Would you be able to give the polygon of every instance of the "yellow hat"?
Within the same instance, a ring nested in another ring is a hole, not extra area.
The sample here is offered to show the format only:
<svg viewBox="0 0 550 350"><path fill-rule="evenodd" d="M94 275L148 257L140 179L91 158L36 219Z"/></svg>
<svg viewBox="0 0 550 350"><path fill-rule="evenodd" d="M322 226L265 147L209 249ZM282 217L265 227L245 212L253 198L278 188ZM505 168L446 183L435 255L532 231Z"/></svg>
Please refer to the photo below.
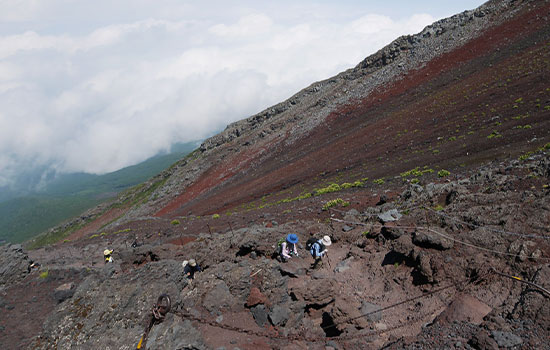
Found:
<svg viewBox="0 0 550 350"><path fill-rule="evenodd" d="M105 249L104 251L104 255L108 255L112 254L113 250Z"/></svg>

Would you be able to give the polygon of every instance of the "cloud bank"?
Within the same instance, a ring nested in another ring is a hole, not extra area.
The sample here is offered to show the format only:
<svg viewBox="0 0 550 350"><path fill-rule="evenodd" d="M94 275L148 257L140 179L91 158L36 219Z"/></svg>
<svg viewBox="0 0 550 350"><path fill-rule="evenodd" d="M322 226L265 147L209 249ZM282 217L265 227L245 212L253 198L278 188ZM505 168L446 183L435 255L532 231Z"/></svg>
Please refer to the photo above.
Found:
<svg viewBox="0 0 550 350"><path fill-rule="evenodd" d="M113 4L101 1L84 5L68 0L46 1L14 1L0 3L0 161L0 187L10 185L21 169L48 166L57 172L107 173L140 162L160 152L169 150L172 144L205 138L232 122L249 116L285 99L315 81L327 78L355 65L364 58L401 35L415 33L436 19L432 15L419 13L397 19L359 9L345 14L340 8L311 2L298 6L282 1L277 5L261 5L245 1L236 3L230 8L223 2L210 2L207 10L205 3L182 1L118 1Z"/></svg>

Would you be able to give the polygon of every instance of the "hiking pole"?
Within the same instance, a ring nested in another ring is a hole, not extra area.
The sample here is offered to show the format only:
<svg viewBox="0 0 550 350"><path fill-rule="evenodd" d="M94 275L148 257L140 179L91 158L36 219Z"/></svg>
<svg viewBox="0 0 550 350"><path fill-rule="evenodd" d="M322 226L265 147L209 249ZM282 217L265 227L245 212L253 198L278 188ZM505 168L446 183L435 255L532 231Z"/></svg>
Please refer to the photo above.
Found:
<svg viewBox="0 0 550 350"><path fill-rule="evenodd" d="M329 266L330 269L332 269L329 256L328 253L329 252L325 253L325 255L327 258L327 262Z"/></svg>

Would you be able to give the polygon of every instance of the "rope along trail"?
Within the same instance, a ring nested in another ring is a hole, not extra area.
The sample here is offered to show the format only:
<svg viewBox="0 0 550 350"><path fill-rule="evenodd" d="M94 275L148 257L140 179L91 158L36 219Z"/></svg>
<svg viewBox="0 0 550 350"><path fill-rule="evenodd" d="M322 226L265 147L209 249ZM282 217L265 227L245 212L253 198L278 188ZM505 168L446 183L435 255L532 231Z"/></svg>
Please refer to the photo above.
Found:
<svg viewBox="0 0 550 350"><path fill-rule="evenodd" d="M380 335L403 327L413 322L417 322L418 320L411 320L401 323L389 328L381 330L376 330L350 335L320 338L319 336L307 336L303 328L299 334L284 335L274 331L268 333L265 331L259 331L241 328L225 324L219 323L213 320L207 320L185 311L174 311L170 311L179 316L184 320L186 319L218 328L245 334L254 335L259 337L272 339L290 341L294 340L298 341L321 342L325 342L331 340L341 340L352 339L360 337ZM463 290L468 285L474 282L483 280L485 276L479 276L474 279L470 278L441 287L414 297L409 298L370 312L322 327L320 328L324 331L355 320L361 318L367 317L374 314L383 312L410 302L425 298L456 286L458 290Z"/></svg>
<svg viewBox="0 0 550 350"><path fill-rule="evenodd" d="M494 253L496 254L516 257L520 254L509 253L483 247L470 243L459 240L428 227L416 226L402 226L396 225L391 228L406 229L416 229L429 231L450 240L476 249ZM366 226L369 224L340 220L342 219L331 218L331 220L343 223ZM529 257L529 259L538 260L545 260L549 262L550 258L542 257ZM376 224L382 227L384 226L381 224Z"/></svg>

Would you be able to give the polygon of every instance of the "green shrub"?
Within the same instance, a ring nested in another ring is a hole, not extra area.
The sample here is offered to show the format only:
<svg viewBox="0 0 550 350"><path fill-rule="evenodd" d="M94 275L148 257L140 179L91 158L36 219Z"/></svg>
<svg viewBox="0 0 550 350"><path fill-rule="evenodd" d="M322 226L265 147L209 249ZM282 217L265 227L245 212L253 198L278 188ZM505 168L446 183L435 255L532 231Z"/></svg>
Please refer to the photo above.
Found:
<svg viewBox="0 0 550 350"><path fill-rule="evenodd" d="M39 274L40 278L46 279L47 278L49 274L49 270L45 270L47 271L44 271Z"/></svg>
<svg viewBox="0 0 550 350"><path fill-rule="evenodd" d="M216 213L217 214L213 214L212 217L212 219L216 219L220 218L220 215Z"/></svg>
<svg viewBox="0 0 550 350"><path fill-rule="evenodd" d="M318 195L340 191L341 189L340 185L339 185L335 183L331 183L330 185L324 188L316 189L315 191L315 195Z"/></svg>
<svg viewBox="0 0 550 350"><path fill-rule="evenodd" d="M179 225L180 223L180 221L176 219L175 219L171 221L171 224L174 225Z"/></svg>
<svg viewBox="0 0 550 350"><path fill-rule="evenodd" d="M373 180L373 183L378 184L380 185L385 183L385 182L384 178L380 178L380 179Z"/></svg>
<svg viewBox="0 0 550 350"><path fill-rule="evenodd" d="M450 172L446 170L442 169L443 170L438 171L438 176L441 177L445 177L450 175Z"/></svg>
<svg viewBox="0 0 550 350"><path fill-rule="evenodd" d="M325 204L322 209L325 210L326 210L332 207L340 205L345 207L350 205L350 203L340 198L336 198L338 199L331 200L325 203Z"/></svg>

